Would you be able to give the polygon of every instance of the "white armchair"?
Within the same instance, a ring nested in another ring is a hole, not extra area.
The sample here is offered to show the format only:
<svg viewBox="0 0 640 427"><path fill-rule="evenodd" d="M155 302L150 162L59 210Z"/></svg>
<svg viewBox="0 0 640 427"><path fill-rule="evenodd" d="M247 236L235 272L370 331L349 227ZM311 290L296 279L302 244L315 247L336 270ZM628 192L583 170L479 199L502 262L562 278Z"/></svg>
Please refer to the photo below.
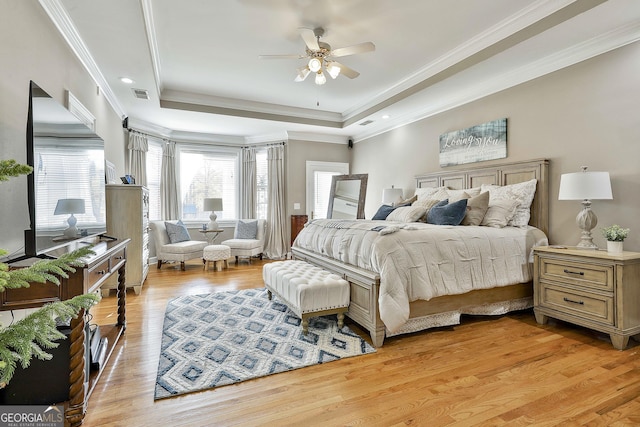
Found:
<svg viewBox="0 0 640 427"><path fill-rule="evenodd" d="M181 266L181 270L185 271L185 261L192 259L202 259L203 255L203 249L209 244L204 241L188 240L175 243L171 243L164 221L150 221L150 227L152 231L155 244L157 260L157 268L160 269L163 262L170 261L179 261ZM174 224L178 221L166 221Z"/></svg>
<svg viewBox="0 0 640 427"><path fill-rule="evenodd" d="M245 219L240 219L236 224L234 232L234 238L223 241L221 245L229 246L232 257L235 257L237 265L239 257L248 257L249 263L251 262L251 257L258 255L261 260L264 249L266 225L266 220L262 219L255 220Z"/></svg>

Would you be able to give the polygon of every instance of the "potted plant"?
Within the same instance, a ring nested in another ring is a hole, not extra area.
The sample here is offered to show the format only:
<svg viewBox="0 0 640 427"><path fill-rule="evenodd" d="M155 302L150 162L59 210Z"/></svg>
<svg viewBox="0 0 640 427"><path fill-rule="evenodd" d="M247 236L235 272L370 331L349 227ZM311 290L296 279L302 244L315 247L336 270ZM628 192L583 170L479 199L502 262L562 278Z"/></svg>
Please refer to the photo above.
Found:
<svg viewBox="0 0 640 427"><path fill-rule="evenodd" d="M0 388L4 388L12 378L18 363L24 368L28 367L33 357L43 360L48 360L52 357L46 350L59 346L55 341L66 338L63 334L57 330L56 318L67 320L78 315L81 310L87 310L99 300L99 296L92 294L86 294L62 301L47 304L23 318L8 325L0 325ZM0 262L0 292L10 289L29 287L31 282L50 282L60 285L60 277L67 278L69 272L74 272L75 268L84 265L82 259L93 252L90 248L84 248L77 251L66 254L56 259L43 259L26 268L10 269L8 264ZM33 171L30 166L18 164L13 160L0 160L0 182L5 181L12 177L29 174ZM4 250L0 249L0 257L8 253Z"/></svg>
<svg viewBox="0 0 640 427"><path fill-rule="evenodd" d="M621 253L623 250L623 243L624 239L629 235L630 229L623 228L616 224L611 225L611 226L603 228L602 232L607 241L607 251L611 253Z"/></svg>

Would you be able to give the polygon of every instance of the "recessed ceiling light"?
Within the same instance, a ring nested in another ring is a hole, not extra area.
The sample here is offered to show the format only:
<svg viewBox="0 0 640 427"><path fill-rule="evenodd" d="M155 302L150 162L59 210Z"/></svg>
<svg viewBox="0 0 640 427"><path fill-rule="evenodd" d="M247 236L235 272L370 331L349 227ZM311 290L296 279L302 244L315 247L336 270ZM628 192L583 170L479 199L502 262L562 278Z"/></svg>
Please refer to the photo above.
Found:
<svg viewBox="0 0 640 427"><path fill-rule="evenodd" d="M387 114L386 114L382 116L382 119L388 119L390 116Z"/></svg>
<svg viewBox="0 0 640 427"><path fill-rule="evenodd" d="M122 77L120 78L121 82L122 82L126 84L131 84L135 82L130 78L126 77Z"/></svg>

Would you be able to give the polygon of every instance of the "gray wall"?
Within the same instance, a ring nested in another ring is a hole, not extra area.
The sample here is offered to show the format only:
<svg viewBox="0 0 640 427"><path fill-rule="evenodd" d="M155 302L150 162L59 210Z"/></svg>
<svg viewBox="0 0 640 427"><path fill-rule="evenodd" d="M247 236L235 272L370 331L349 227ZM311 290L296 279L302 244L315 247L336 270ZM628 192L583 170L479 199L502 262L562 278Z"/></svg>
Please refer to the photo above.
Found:
<svg viewBox="0 0 640 427"><path fill-rule="evenodd" d="M550 158L550 239L553 244L578 244L580 234L574 219L581 208L580 201L557 201L560 174L579 171L582 164L588 166L591 171L610 171L614 199L593 201L592 208L598 217L598 226L592 231L597 245L604 247L605 241L601 234L601 227L615 223L632 230L630 236L625 242L625 250L640 251L640 227L635 223L640 213L640 119L637 102L640 91L640 41L627 46L458 108L355 144L352 173L369 173L366 213L367 218L373 216L380 204L382 189L393 185L403 188L406 196L412 195L415 188L414 176L421 173L439 171L439 134L504 117L508 118L508 158L485 164L540 158Z"/></svg>
<svg viewBox="0 0 640 427"><path fill-rule="evenodd" d="M105 157L116 165L117 173L124 174L124 139L120 119L102 94L98 93L97 86L70 49L37 1L20 1L0 0L2 12L0 16L0 57L3 61L0 70L0 159L13 159L26 164L26 125L28 109L29 81L33 80L64 106L65 90L70 90L97 119L97 132L105 141ZM23 246L23 230L29 227L26 177L19 177L0 184L0 194L2 198L0 205L0 246L10 252L20 251Z"/></svg>

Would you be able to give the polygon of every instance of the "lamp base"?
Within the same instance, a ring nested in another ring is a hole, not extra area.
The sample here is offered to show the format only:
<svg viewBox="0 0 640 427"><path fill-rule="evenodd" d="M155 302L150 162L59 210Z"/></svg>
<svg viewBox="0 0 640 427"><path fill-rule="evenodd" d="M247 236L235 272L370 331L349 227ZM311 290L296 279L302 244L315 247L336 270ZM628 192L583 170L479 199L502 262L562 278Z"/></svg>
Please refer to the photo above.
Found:
<svg viewBox="0 0 640 427"><path fill-rule="evenodd" d="M593 244L593 239L591 231L597 224L597 217L591 209L591 200L582 200L583 209L578 214L576 218L576 223L581 230L581 240L578 244L577 247L581 249L598 249L597 245Z"/></svg>
<svg viewBox="0 0 640 427"><path fill-rule="evenodd" d="M77 220L73 214L73 212L68 219L67 222L70 226L68 228L64 230L63 235L67 238L76 238L78 235L78 230L76 226Z"/></svg>
<svg viewBox="0 0 640 427"><path fill-rule="evenodd" d="M218 230L219 228L217 221L216 223L217 216L215 212L213 211L212 210L210 216L210 221L207 225L207 230Z"/></svg>

